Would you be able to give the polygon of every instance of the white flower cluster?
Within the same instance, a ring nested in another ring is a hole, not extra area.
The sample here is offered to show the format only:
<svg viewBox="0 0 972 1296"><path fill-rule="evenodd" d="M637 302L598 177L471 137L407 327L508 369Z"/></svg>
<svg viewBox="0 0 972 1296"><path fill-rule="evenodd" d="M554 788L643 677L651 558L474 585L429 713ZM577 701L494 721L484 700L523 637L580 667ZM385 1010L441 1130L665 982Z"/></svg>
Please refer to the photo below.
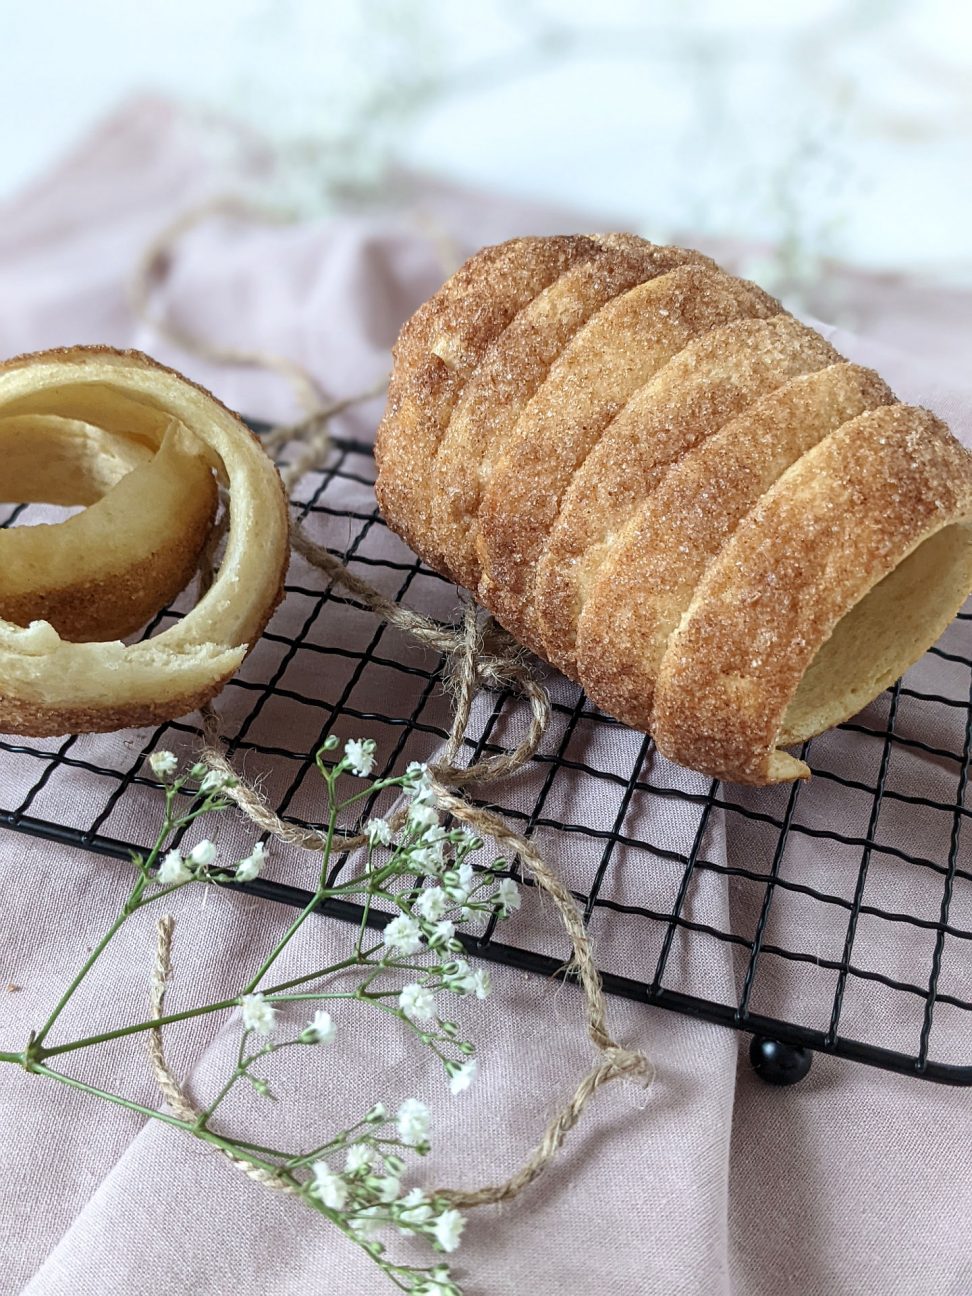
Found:
<svg viewBox="0 0 972 1296"><path fill-rule="evenodd" d="M204 838L189 850L184 857L178 849L170 849L163 857L156 874L158 884L165 887L177 886L206 876L217 855L216 846L210 839ZM235 870L230 876L237 881L246 882L254 880L263 869L266 858L265 846L261 843L256 843L248 855L237 863Z"/></svg>
<svg viewBox="0 0 972 1296"><path fill-rule="evenodd" d="M172 849L167 852L158 868L156 879L160 885L167 886L179 885L189 881L205 872L216 858L216 848L213 842L204 838L191 849L187 856L183 857L178 849Z"/></svg>
<svg viewBox="0 0 972 1296"><path fill-rule="evenodd" d="M394 1225L403 1233L417 1233L429 1237L438 1250L449 1253L458 1249L465 1224L464 1217L444 1200L431 1199L416 1187L403 1193L401 1179L406 1166L402 1158L385 1150L389 1142L396 1142L423 1155L428 1149L429 1112L425 1104L413 1097L400 1104L395 1117L395 1139L382 1138L380 1147L367 1135L347 1148L343 1170L336 1170L324 1159L312 1163L309 1192L327 1210L340 1213L359 1237L369 1239L384 1226ZM446 1270L440 1268L413 1290L434 1294L454 1291ZM374 1125L387 1119L385 1109L379 1104L366 1116L366 1123Z"/></svg>
<svg viewBox="0 0 972 1296"><path fill-rule="evenodd" d="M318 1009L311 1020L300 1033L299 1038L302 1043L313 1044L321 1043L330 1045L334 1040L337 1033L337 1027L330 1013L323 1009Z"/></svg>
<svg viewBox="0 0 972 1296"><path fill-rule="evenodd" d="M261 992L255 991L241 995L238 1001L244 1029L263 1036L271 1034L278 1016L278 1008ZM298 1040L305 1044L331 1044L337 1035L337 1027L330 1013L323 1009L318 1009L311 1020L299 1033Z"/></svg>
<svg viewBox="0 0 972 1296"><path fill-rule="evenodd" d="M163 780L167 779L174 775L178 767L178 761L174 753L168 750L159 750L151 755L148 762L153 773L158 779Z"/></svg>
<svg viewBox="0 0 972 1296"><path fill-rule="evenodd" d="M237 780L230 774L209 768L205 763L197 762L191 766L186 775L177 782L181 788L188 780L199 784L195 795L212 797L237 785ZM148 756L148 764L154 776L161 781L166 783L174 781L178 772L179 760L171 750L161 749Z"/></svg>
<svg viewBox="0 0 972 1296"><path fill-rule="evenodd" d="M271 1002L259 991L242 995L239 1001L244 1028L257 1034L265 1036L271 1034L277 1015L277 1010Z"/></svg>
<svg viewBox="0 0 972 1296"><path fill-rule="evenodd" d="M362 778L370 777L374 770L376 761L376 744L374 739L351 739L346 742L344 748L344 762L352 774Z"/></svg>

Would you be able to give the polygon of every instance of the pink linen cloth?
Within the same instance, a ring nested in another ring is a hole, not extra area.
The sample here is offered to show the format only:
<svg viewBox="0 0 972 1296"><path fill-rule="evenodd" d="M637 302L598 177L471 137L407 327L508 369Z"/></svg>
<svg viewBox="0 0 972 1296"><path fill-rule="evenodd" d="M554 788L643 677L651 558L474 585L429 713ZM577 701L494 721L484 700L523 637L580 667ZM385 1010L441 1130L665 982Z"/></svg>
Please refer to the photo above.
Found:
<svg viewBox="0 0 972 1296"><path fill-rule="evenodd" d="M972 1211L972 1109L966 1093L820 1056L798 1088L774 1091L756 1080L744 1059L748 1038L693 1019L611 999L611 1026L621 1043L646 1050L658 1069L652 1089L617 1084L601 1091L554 1167L511 1206L473 1213L455 1265L470 1295L587 1292L668 1296L962 1296L972 1290L972 1255L962 1223ZM0 1189L4 1243L0 1293L54 1294L381 1292L383 1281L370 1262L299 1204L242 1177L215 1154L178 1133L44 1080L0 1067ZM198 229L183 242L160 296L172 319L224 345L272 350L303 363L333 395L355 392L381 377L399 324L443 277L430 220L464 250L513 234L576 227L579 218L424 186L398 208L275 228L225 221ZM297 411L278 378L206 365L173 349L132 317L124 277L162 224L227 185L212 174L193 127L163 102L145 102L118 116L42 183L6 208L0 236L4 296L0 348L7 353L84 341L139 346L188 373L252 416L288 417ZM335 1047L306 1053L283 1126L295 1139L377 1099L421 1095L431 1106L434 1150L426 1182L473 1186L509 1175L593 1059L577 990L495 966L493 998L469 1022L483 1059L477 1086L458 1099L399 1031L373 1034L342 1013ZM124 865L0 830L3 948L0 958L0 1048L20 1047L114 914L128 879ZM243 969L288 914L249 897L188 892L168 906L177 917L172 1007L238 991ZM972 443L971 395L950 364L937 365L933 315L917 330L902 293L896 303L917 361L893 347L827 329L845 354L879 368L902 397L931 405ZM145 1014L153 938L150 922L127 928L66 1028L104 1029ZM911 1053L917 1049L921 1002L851 979L841 1031ZM756 978L752 1008L823 1026L835 977L820 965L779 963ZM862 916L854 962L902 981L927 981L933 932ZM826 959L839 957L847 912L790 892L773 903L767 940ZM737 1000L741 967L726 944L678 937L666 983L728 1003ZM764 888L709 873L696 876L684 912L696 922L751 935ZM878 851L868 878L867 903L934 921L942 881ZM172 1062L197 1096L217 1083L235 1046L236 1024L211 1020L171 1039ZM861 852L807 834L794 838L780 874L849 898ZM879 823L880 841L938 861L946 857L952 816L888 800ZM600 910L591 926L600 965L634 977L653 967L661 929L636 928ZM679 872L647 851L616 857L608 885L614 901L670 906ZM151 1105L159 1101L144 1053L129 1046L96 1052L74 1073ZM797 820L863 835L869 798L818 779L801 795ZM634 801L623 824L626 835L681 851L699 822L678 802ZM710 818L705 852L714 859L766 869L764 828L725 811ZM888 786L937 800L955 797L956 764L901 748L892 757ZM603 783L579 773L557 782L544 815L595 826L615 816ZM58 821L95 814L106 798L97 777L81 768L40 795L31 812ZM596 769L630 772L641 736L587 724L569 754ZM950 751L962 751L956 710L922 710L903 699L898 730ZM882 744L827 737L814 752L821 766L871 782ZM566 953L555 918L531 891L508 936L513 944ZM936 1010L931 1056L972 1065L972 1022L946 1004ZM252 736L272 746L276 725L288 725L286 746L312 743L323 714L268 709ZM93 763L126 770L148 734L90 736L79 749ZM336 658L309 655L286 683L333 699L343 687ZM589 882L592 857L551 828L539 840L572 885ZM413 696L377 677L354 699L361 710L407 715ZM908 680L959 701L968 689L967 672L925 661ZM108 835L146 837L156 803L149 793L105 822ZM972 970L966 940L947 938L942 989L962 998ZM514 810L533 806L544 772L531 770L490 794ZM313 630L322 645L359 645L361 624L336 612ZM409 590L408 602L448 616L456 593L429 579ZM37 777L36 763L3 756L4 805ZM255 750L245 766L273 794L287 785L289 772ZM366 484L334 482L330 502L353 512L372 507ZM275 670L280 648L265 643L249 659L243 678L258 683ZM375 403L345 418L335 431L368 439L380 408ZM655 761L650 776L660 786L705 790L696 778ZM338 959L350 929L321 920L313 939ZM273 847L271 873L297 881L308 861ZM787 794L736 792L727 799L778 812ZM270 628L293 634L307 609L289 598ZM950 922L972 928L972 897L958 880ZM339 515L321 523L321 537L342 548L355 531ZM241 689L220 699L229 732L249 704ZM222 829L229 854L253 835L239 821ZM401 545L378 533L374 553L402 558ZM297 562L290 579L313 589L320 578ZM968 622L950 629L953 645L968 656ZM311 782L297 792L295 813L313 812ZM558 721L544 743L555 751L565 729ZM383 652L416 653L392 635ZM569 702L574 693L554 677L554 696ZM433 724L448 715L441 699L431 701ZM884 722L886 699L871 712L875 728Z"/></svg>

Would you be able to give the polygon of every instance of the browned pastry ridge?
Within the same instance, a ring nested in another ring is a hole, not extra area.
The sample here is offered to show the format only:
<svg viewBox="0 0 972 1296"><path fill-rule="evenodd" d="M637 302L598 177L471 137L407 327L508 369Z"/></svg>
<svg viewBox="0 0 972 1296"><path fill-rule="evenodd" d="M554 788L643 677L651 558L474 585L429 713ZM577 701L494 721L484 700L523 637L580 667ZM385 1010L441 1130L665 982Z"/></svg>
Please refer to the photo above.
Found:
<svg viewBox="0 0 972 1296"><path fill-rule="evenodd" d="M928 411L902 405L874 372L846 362L818 333L793 319L758 287L724 273L705 258L624 235L515 240L475 255L406 325L396 348L391 394L378 437L378 497L387 520L430 565L467 586L514 636L581 684L604 711L652 733L662 754L715 776L758 785L808 776L806 764L782 750L848 718L897 678L936 640L972 588L972 457Z"/></svg>
<svg viewBox="0 0 972 1296"><path fill-rule="evenodd" d="M480 506L496 460L500 457L525 408L566 346L589 319L613 298L646 281L684 264L715 265L694 251L650 244L630 235L595 236L596 253L565 271L521 310L493 340L478 367L466 381L454 411L433 454L430 490L432 532L437 550L457 582L475 590L482 574L478 548Z"/></svg>

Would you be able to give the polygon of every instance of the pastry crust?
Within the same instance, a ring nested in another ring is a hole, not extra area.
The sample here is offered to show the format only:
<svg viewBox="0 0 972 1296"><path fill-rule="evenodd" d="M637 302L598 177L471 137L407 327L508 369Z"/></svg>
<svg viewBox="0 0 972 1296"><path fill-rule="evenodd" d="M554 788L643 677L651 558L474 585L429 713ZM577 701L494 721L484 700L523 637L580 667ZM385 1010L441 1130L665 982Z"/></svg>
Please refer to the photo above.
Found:
<svg viewBox="0 0 972 1296"><path fill-rule="evenodd" d="M674 761L740 782L760 784L809 777L808 766L778 747L799 742L847 719L902 674L943 631L972 586L972 460L939 419L922 408L892 405L864 413L832 433L789 468L744 519L710 565L664 655L655 696L652 730L659 750Z"/></svg>
<svg viewBox="0 0 972 1296"><path fill-rule="evenodd" d="M79 347L18 357L0 366L0 416L39 414L75 418L111 432L127 433L157 445L173 420L192 431L205 448L206 457L229 489L229 525L224 556L213 584L190 614L154 637L128 646L120 642L70 643L42 620L23 628L0 621L0 731L38 735L113 729L171 719L195 709L220 690L260 634L282 594L289 549L287 506L279 476L250 429L205 390L140 353L101 347Z"/></svg>
<svg viewBox="0 0 972 1296"><path fill-rule="evenodd" d="M375 454L381 472L376 489L383 514L414 549L424 544L426 560L447 572L444 556L434 551L431 540L431 482L434 457L465 383L480 363L490 344L506 329L517 313L571 266L596 256L600 245L589 235L517 238L474 254L405 324L393 350L394 365L385 414L377 432Z"/></svg>
<svg viewBox="0 0 972 1296"><path fill-rule="evenodd" d="M626 523L675 463L753 401L798 374L823 367L839 359L838 352L815 331L785 314L766 320L741 319L708 332L690 343L635 395L608 428L573 479L538 565L536 602L547 660L570 677L578 677L577 632L586 599ZM676 549L669 558L682 560Z"/></svg>
<svg viewBox="0 0 972 1296"><path fill-rule="evenodd" d="M651 729L654 691L669 640L681 621L708 566L743 519L784 472L812 447L864 411L893 403L893 394L875 372L843 361L792 379L760 400L676 462L644 500L608 552L583 609L578 628L578 667L592 700L601 705L606 699L613 714L635 728ZM604 635L603 626L612 626L612 635Z"/></svg>
<svg viewBox="0 0 972 1296"><path fill-rule="evenodd" d="M546 378L550 368L582 326L610 301L643 282L688 263L717 267L697 252L666 246L657 246L631 235L594 236L599 250L589 259L569 268L521 310L491 344L463 390L434 457L431 481L431 532L434 549L459 585L477 589L482 575L478 549L479 507L496 459L502 454L526 405Z"/></svg>
<svg viewBox="0 0 972 1296"><path fill-rule="evenodd" d="M573 476L628 400L692 339L735 318L766 318L780 312L780 304L755 286L705 267L686 265L640 285L610 302L576 335L524 411L510 440L498 457L481 505L479 545L483 571L479 597L516 638L542 654L543 646L534 601L536 566Z"/></svg>
<svg viewBox="0 0 972 1296"><path fill-rule="evenodd" d="M434 438L409 437L418 413L398 427L399 396L388 407L380 467L379 494L389 520L432 565L465 581L516 638L573 675L605 711L652 733L662 754L714 776L758 785L807 777L807 765L781 750L846 719L891 683L933 643L972 589L972 457L930 412L900 405L875 373L844 361L822 337L787 315L761 289L689 260L608 297L599 271L613 261L590 254L536 291L465 367L454 399L430 398ZM400 348L396 355L396 392L408 388L408 368L426 352ZM420 406L426 377L409 389ZM645 252L657 261L671 249Z"/></svg>

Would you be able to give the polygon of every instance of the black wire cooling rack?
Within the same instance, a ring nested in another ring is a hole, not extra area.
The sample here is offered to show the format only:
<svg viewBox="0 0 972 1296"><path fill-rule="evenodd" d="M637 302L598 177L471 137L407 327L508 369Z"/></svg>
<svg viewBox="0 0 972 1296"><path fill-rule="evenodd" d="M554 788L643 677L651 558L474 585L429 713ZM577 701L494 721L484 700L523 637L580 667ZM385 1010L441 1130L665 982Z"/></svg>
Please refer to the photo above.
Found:
<svg viewBox="0 0 972 1296"><path fill-rule="evenodd" d="M937 647L897 685L847 725L804 746L815 777L808 783L754 791L719 783L671 766L655 753L651 741L601 714L568 682L551 675L554 720L539 753L509 785L489 785L487 803L536 838L584 908L607 991L782 1042L945 1083L972 1084L972 1001L963 993L972 980L972 884L965 821L972 729L972 613L963 611ZM285 820L303 826L315 824L314 752L327 734L376 737L385 776L433 755L448 734L449 704L440 686L441 661L372 617L295 558L283 602L265 636L218 701L231 757L257 780ZM190 751L198 731L187 721L147 730L49 740L1 739L0 826L121 859L146 843L136 840L148 796L157 796L144 757L161 746ZM385 528L374 506L372 453L365 443L339 439L326 469L305 479L296 503L311 532L394 598L443 618L455 613L456 589L426 569ZM569 953L563 931L544 905L528 905L498 933L492 921L465 940L470 954L545 976L561 975ZM505 693L478 698L465 742L471 759L505 749L522 721L521 704ZM242 889L262 898L302 906L310 899L297 871L279 880L260 879ZM331 902L331 915L360 922L358 906ZM20 505L0 514L0 526L31 519ZM148 634L178 615L178 605L157 617Z"/></svg>

